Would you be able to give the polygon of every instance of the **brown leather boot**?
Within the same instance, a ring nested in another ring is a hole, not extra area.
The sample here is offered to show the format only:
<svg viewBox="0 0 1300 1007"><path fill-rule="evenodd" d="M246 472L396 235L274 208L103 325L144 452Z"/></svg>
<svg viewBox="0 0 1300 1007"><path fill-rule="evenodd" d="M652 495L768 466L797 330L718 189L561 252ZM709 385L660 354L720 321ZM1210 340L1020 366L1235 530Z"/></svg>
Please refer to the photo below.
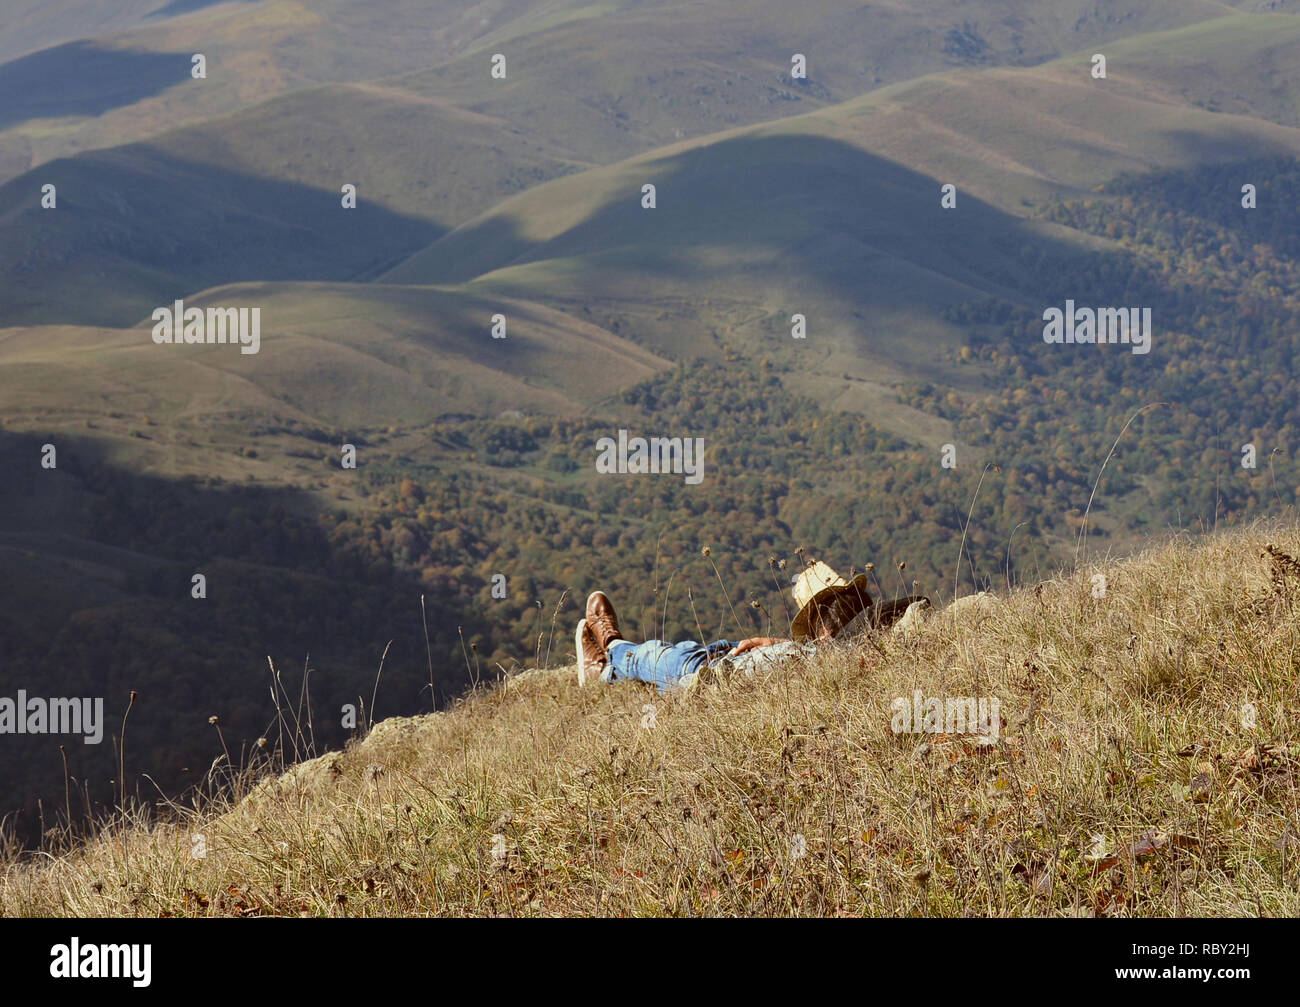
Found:
<svg viewBox="0 0 1300 1007"><path fill-rule="evenodd" d="M595 635L601 650L607 655L608 649L612 642L623 639L616 612L608 597L602 591L595 591L589 595L586 605L586 621Z"/></svg>
<svg viewBox="0 0 1300 1007"><path fill-rule="evenodd" d="M590 682L597 681L603 672L606 662L606 657L585 617L578 622L575 634L575 647L577 658L577 668L578 683L581 688Z"/></svg>

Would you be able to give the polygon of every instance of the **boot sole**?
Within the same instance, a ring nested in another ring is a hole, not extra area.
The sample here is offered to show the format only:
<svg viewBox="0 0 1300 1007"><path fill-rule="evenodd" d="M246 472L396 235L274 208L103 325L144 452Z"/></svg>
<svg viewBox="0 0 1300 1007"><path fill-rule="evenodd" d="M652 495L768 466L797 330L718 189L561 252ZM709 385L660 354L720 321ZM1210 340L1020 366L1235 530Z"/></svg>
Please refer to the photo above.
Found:
<svg viewBox="0 0 1300 1007"><path fill-rule="evenodd" d="M583 636L587 626L586 619L584 618L579 621L575 634L575 648L576 652L578 685L583 688L586 684L587 670L587 663L584 656Z"/></svg>

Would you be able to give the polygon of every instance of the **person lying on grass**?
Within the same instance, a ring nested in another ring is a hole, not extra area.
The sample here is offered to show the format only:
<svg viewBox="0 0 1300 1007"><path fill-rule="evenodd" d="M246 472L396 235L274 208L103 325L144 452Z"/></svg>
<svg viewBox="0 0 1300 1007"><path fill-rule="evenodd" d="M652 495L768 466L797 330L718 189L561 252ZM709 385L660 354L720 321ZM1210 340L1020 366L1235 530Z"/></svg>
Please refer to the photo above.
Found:
<svg viewBox="0 0 1300 1007"><path fill-rule="evenodd" d="M735 671L747 674L772 668L787 660L810 655L831 639L844 641L890 626L913 602L929 601L918 595L883 603L872 603L865 573L848 582L826 564L815 560L794 580L793 595L800 607L791 625L791 638L753 637L738 641L718 640L705 645L692 639L675 643L655 639L636 644L624 639L614 607L604 592L594 591L587 599L585 615L577 624L575 635L579 686L595 681L606 684L628 678L656 685L661 692L697 680L700 671L725 661Z"/></svg>

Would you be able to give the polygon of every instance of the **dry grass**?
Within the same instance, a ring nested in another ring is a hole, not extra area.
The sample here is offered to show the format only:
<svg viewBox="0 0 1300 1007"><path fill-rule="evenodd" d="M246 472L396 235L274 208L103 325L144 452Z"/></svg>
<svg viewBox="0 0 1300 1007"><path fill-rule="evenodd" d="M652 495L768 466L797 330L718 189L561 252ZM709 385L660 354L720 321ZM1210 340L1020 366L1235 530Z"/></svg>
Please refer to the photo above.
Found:
<svg viewBox="0 0 1300 1007"><path fill-rule="evenodd" d="M1300 645L1300 566L1300 531L1272 526L1221 535L1197 544L1178 539L1143 555L1015 592L990 611L933 617L912 640L884 639L879 649L842 650L787 673L717 681L675 698L632 683L579 690L571 669L537 670L468 698L449 712L381 723L365 740L262 785L237 806L201 813L181 825L118 829L69 854L0 863L0 913L7 915L958 915L1300 916L1300 830L1294 737ZM1004 721L996 747L942 735L894 735L890 702L918 689L926 696L997 696ZM205 836L207 857L191 858L193 834ZM1093 573L1107 576L1105 598L1093 598Z"/></svg>

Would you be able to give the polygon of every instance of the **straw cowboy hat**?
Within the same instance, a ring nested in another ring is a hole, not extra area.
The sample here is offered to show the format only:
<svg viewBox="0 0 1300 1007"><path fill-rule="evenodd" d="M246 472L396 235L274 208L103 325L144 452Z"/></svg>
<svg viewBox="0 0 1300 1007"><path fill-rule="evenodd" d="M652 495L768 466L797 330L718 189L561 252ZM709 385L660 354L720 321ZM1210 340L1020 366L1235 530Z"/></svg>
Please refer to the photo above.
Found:
<svg viewBox="0 0 1300 1007"><path fill-rule="evenodd" d="M811 624L816 614L829 615L833 609L840 614L835 602L843 597L850 606L849 614L838 619L839 625L832 627L833 632L840 629L855 616L870 607L872 602L867 590L867 574L860 574L848 582L823 561L813 561L794 579L793 596L800 608L792 623L791 632L794 641L804 641L812 638Z"/></svg>

